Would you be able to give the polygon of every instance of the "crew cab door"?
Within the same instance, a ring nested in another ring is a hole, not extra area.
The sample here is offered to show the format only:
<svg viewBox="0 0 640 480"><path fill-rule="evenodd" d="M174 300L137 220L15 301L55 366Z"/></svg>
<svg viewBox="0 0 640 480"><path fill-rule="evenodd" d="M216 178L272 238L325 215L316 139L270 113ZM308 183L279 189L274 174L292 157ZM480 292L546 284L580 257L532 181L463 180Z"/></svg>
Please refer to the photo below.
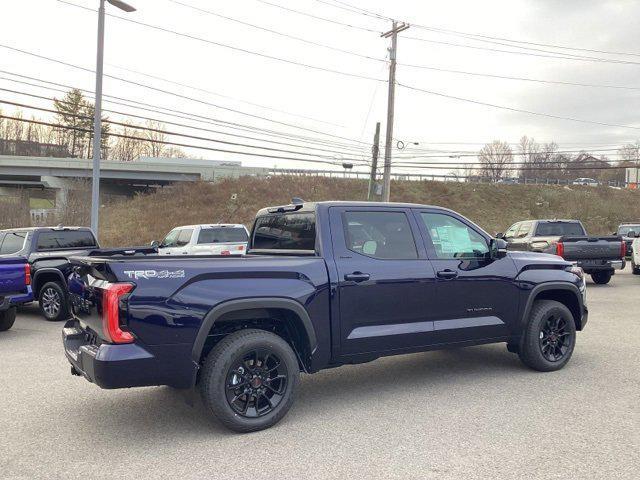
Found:
<svg viewBox="0 0 640 480"><path fill-rule="evenodd" d="M516 267L510 257L491 258L489 251L489 237L477 227L462 217L448 211L424 209L415 211L415 217L421 228L429 257L436 273L437 301L432 307L434 311L434 338L439 343L452 343L508 336L517 318L519 293L515 284Z"/></svg>
<svg viewBox="0 0 640 480"><path fill-rule="evenodd" d="M393 350L402 350L431 344L433 340L433 305L435 301L435 276L420 237L418 227L409 209L381 207L331 207L330 220L334 257L338 275L337 285L339 325L339 351L342 356L364 355Z"/></svg>

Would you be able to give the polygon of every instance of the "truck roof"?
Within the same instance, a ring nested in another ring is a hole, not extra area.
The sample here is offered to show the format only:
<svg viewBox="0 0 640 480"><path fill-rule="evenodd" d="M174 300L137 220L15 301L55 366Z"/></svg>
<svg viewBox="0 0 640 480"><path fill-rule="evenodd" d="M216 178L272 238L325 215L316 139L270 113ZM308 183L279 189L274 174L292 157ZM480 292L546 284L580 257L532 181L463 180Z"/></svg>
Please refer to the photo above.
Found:
<svg viewBox="0 0 640 480"><path fill-rule="evenodd" d="M33 232L43 230L50 230L54 231L59 230L71 230L88 231L92 230L88 227L66 226L61 226L49 227L46 226L42 227L31 227L3 229L0 230L0 233L12 232L17 231L24 231Z"/></svg>
<svg viewBox="0 0 640 480"><path fill-rule="evenodd" d="M204 228L215 228L219 227L226 228L245 228L244 224L239 224L217 223L208 223L206 224L201 224L187 225L177 226L171 229L173 230L177 229L190 228L195 228L199 227Z"/></svg>
<svg viewBox="0 0 640 480"><path fill-rule="evenodd" d="M411 203L389 202L350 201L322 201L318 202L308 202L294 203L286 205L268 207L261 209L257 212L256 216L265 215L270 213L299 212L312 212L316 210L317 206L321 205L329 207L335 206L348 207L360 207L383 206L402 208L424 208L437 209L445 211L450 211L447 208L429 205Z"/></svg>

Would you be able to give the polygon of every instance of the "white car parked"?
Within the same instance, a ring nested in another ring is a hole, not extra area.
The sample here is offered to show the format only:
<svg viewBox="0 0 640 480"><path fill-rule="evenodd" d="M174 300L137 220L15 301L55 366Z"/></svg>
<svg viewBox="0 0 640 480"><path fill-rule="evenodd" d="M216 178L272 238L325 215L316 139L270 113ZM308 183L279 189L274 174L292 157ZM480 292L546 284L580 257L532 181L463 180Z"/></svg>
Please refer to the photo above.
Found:
<svg viewBox="0 0 640 480"><path fill-rule="evenodd" d="M203 224L177 227L170 231L158 247L158 254L163 255L241 255L246 253L249 234L245 226L241 224Z"/></svg>

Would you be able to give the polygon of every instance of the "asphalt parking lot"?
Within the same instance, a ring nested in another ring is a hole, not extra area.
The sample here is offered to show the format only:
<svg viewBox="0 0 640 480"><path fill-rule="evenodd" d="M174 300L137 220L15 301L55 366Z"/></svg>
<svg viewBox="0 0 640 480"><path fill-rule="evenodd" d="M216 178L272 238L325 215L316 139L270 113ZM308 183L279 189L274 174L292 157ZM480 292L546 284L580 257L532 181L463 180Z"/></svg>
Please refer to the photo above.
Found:
<svg viewBox="0 0 640 480"><path fill-rule="evenodd" d="M406 479L452 478L637 479L640 474L640 319L638 312L640 279L626 271L615 276L609 286L588 285L590 320L585 331L579 334L575 354L566 369L551 374L529 371L502 344L381 359L365 365L341 367L303 378L296 404L282 422L272 429L248 435L232 434L208 417L198 400L190 407L184 394L166 387L105 391L71 374L61 348L60 324L48 323L38 316L34 305L23 308L13 329L0 335L0 478L186 478L239 479L391 478Z"/></svg>

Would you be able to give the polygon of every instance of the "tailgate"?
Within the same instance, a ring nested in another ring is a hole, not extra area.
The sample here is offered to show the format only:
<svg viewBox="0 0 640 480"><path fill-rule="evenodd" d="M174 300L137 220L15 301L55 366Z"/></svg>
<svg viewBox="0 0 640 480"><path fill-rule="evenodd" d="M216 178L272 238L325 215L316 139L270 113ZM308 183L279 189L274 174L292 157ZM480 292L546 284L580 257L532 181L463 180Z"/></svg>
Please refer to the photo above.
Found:
<svg viewBox="0 0 640 480"><path fill-rule="evenodd" d="M68 280L69 300L72 314L80 323L83 328L95 336L99 344L101 340L110 343L129 343L133 341L133 336L128 331L124 322L127 316L127 298L136 286L131 283L116 282L105 263L98 269L95 265L73 260L74 271Z"/></svg>
<svg viewBox="0 0 640 480"><path fill-rule="evenodd" d="M14 294L24 293L27 287L28 265L24 259L14 258L9 259L0 259L0 296L6 296Z"/></svg>
<svg viewBox="0 0 640 480"><path fill-rule="evenodd" d="M564 247L563 257L567 260L612 260L621 259L624 255L624 242L619 237L562 237L560 240Z"/></svg>

